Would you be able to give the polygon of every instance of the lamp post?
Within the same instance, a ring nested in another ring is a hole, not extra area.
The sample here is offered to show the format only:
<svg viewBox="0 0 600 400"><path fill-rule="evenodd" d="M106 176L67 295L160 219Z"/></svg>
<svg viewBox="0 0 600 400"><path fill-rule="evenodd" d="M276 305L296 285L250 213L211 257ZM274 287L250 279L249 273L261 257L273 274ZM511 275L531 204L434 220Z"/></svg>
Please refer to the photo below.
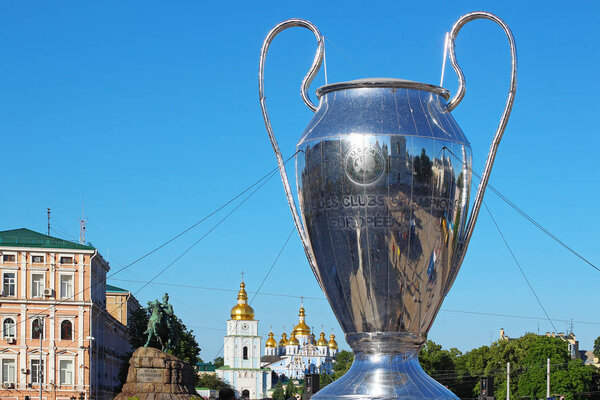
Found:
<svg viewBox="0 0 600 400"><path fill-rule="evenodd" d="M42 381L43 377L42 366L43 360L42 351L43 321L43 317L37 317L38 323L36 327L39 339L39 355L38 376L39 396L39 400L42 400Z"/></svg>
<svg viewBox="0 0 600 400"><path fill-rule="evenodd" d="M39 357L38 374L39 396L39 400L42 400L42 391L43 369L43 360L42 347L43 343L42 343L44 332L44 317L38 315L30 316L32 320L36 319L38 323L35 329L38 334L39 342ZM48 319L52 319L53 317L49 315Z"/></svg>
<svg viewBox="0 0 600 400"><path fill-rule="evenodd" d="M90 392L90 396L91 398L92 386L92 357L93 347L92 345L95 338L91 336L87 336L85 340L89 340L90 344L89 345L89 382L88 389ZM85 400L87 400L87 389L85 392Z"/></svg>

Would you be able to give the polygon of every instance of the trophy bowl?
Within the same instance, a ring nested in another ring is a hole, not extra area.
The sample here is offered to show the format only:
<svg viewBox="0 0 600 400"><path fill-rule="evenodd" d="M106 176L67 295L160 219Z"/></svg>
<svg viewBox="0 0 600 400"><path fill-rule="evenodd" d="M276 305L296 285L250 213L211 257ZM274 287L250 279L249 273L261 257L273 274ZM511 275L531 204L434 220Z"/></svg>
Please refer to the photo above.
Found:
<svg viewBox="0 0 600 400"><path fill-rule="evenodd" d="M322 59L323 39L317 28L308 21L295 19L278 24L268 35L262 49L259 76L260 99L266 126L277 157L286 195L310 265L338 320L355 355L354 363L346 374L314 395L315 400L347 398L360 399L457 399L455 395L426 374L419 364L418 355L439 309L459 270L471 236L499 143L507 123L516 90L516 52L512 35L504 22L493 14L477 12L460 17L450 33L450 58L459 78L459 91L452 100L447 89L429 84L397 79L377 78L330 84L317 89L318 106L312 103L307 93L308 87L318 71ZM466 22L479 18L490 19L503 27L510 41L512 60L512 80L506 107L494 138L470 216L468 215L472 172L471 149L467 139L450 113L462 100L465 88L464 77L454 55L454 41L459 30ZM284 163L267 114L264 93L264 62L269 44L280 31L293 26L301 26L312 30L319 44L313 65L302 85L302 98L315 113L297 143L296 174L299 214L288 180Z"/></svg>

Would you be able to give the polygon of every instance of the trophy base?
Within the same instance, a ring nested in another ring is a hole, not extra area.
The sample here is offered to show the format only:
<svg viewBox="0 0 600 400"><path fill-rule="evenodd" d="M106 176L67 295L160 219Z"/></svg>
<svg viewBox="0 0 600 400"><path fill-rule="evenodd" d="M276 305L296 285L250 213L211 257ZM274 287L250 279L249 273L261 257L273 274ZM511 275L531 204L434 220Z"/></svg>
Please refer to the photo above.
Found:
<svg viewBox="0 0 600 400"><path fill-rule="evenodd" d="M331 400L346 399L359 400L366 399L439 399L458 400L457 396L426 374L420 365L417 355L397 354L390 355L384 354L375 355L356 354L354 362L346 374L337 380L321 389L311 397L311 400Z"/></svg>
<svg viewBox="0 0 600 400"><path fill-rule="evenodd" d="M381 400L404 399L432 399L459 400L457 396L425 373L419 362L418 355L421 345L402 346L401 352L396 349L389 352L387 346L377 346L381 343L370 343L371 346L365 346L364 342L357 346L353 346L353 341L348 340L349 344L355 349L355 359L347 373L337 380L326 386L312 396L310 400L337 400L341 399L358 400L377 399Z"/></svg>

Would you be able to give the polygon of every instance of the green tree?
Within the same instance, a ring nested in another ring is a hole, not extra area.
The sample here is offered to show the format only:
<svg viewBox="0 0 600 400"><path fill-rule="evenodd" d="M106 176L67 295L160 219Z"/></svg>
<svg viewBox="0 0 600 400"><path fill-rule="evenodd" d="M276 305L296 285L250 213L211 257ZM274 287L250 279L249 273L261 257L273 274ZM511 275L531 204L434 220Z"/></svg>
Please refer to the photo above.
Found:
<svg viewBox="0 0 600 400"><path fill-rule="evenodd" d="M181 360L194 365L198 362L203 362L199 355L201 350L193 334L193 330L188 330L184 323L176 315L174 322L178 340L175 348L168 352ZM128 327L129 342L134 349L144 346L147 338L145 333L150 315L147 306L133 311ZM157 340L153 338L148 346L160 349L161 347Z"/></svg>
<svg viewBox="0 0 600 400"><path fill-rule="evenodd" d="M127 326L129 338L129 342L133 349L136 349L140 347L143 347L147 339L147 337L144 333L147 327L149 316L148 309L144 307L134 310L131 314Z"/></svg>
<svg viewBox="0 0 600 400"><path fill-rule="evenodd" d="M596 338L594 342L593 351L594 356L600 358L600 336Z"/></svg>
<svg viewBox="0 0 600 400"><path fill-rule="evenodd" d="M332 383L334 379L332 375L330 374L324 373L320 373L319 378L319 385L321 389L328 385L328 384Z"/></svg>
<svg viewBox="0 0 600 400"><path fill-rule="evenodd" d="M202 374L199 378L196 384L197 387L212 389L217 391L229 386L225 381L213 373L209 373L205 374Z"/></svg>
<svg viewBox="0 0 600 400"><path fill-rule="evenodd" d="M333 369L334 369L333 378L335 380L339 379L342 376L347 372L354 360L354 354L351 352L346 350L342 350L337 353L334 360Z"/></svg>
<svg viewBox="0 0 600 400"><path fill-rule="evenodd" d="M591 366L585 366L581 360L570 360L566 368L561 368L551 373L551 395L554 394L564 395L566 400L590 398L582 393L594 391L591 387L594 380L594 374L597 373Z"/></svg>
<svg viewBox="0 0 600 400"><path fill-rule="evenodd" d="M426 373L448 388L460 397L471 397L472 391L472 380L470 376L466 374L459 374L457 370L458 359L463 355L458 349L452 348L449 350L444 350L441 346L430 340L428 340L420 351L419 360L422 367Z"/></svg>
<svg viewBox="0 0 600 400"><path fill-rule="evenodd" d="M290 378L287 382L285 389L285 399L289 399L291 397L295 394L296 389L291 379Z"/></svg>
<svg viewBox="0 0 600 400"><path fill-rule="evenodd" d="M518 361L525 370L517 376L517 396L528 396L532 394L538 398L544 398L546 394L546 367L547 359L550 358L550 364L558 366L568 365L570 359L566 344L562 339L548 336L541 336L533 334L528 334L517 340L521 353Z"/></svg>
<svg viewBox="0 0 600 400"><path fill-rule="evenodd" d="M430 340L428 340L422 348L419 355L419 360L421 365L425 372L431 376L441 376L438 381L444 385L447 386L453 382L455 378L443 378L455 372L455 361L456 357L450 351L442 349L442 346L437 344Z"/></svg>
<svg viewBox="0 0 600 400"><path fill-rule="evenodd" d="M175 347L173 350L169 350L169 353L184 361L194 365L198 362L204 362L199 356L201 349L198 344L193 333L193 330L189 330L185 325L181 319L175 316L175 328L177 331L177 342Z"/></svg>
<svg viewBox="0 0 600 400"><path fill-rule="evenodd" d="M551 359L551 394L570 394L572 399L578 399L577 395L571 396L575 393L593 392L598 390L598 383L600 378L597 371L594 367L585 365L577 360L571 360L567 348L567 342L561 339L529 333L520 338L512 340L500 340L490 346L484 346L472 350L457 358L456 363L457 381L465 384L461 387L454 383L450 388L460 397L476 397L480 394L479 377L486 376L495 377L495 397L499 400L506 400L506 365L509 361L511 365L511 398L544 398L546 394L546 372L547 358Z"/></svg>
<svg viewBox="0 0 600 400"><path fill-rule="evenodd" d="M273 400L285 400L285 395L282 383L283 382L279 381L276 386L273 392L272 396Z"/></svg>
<svg viewBox="0 0 600 400"><path fill-rule="evenodd" d="M417 182L422 183L430 183L432 179L433 175L432 167L433 163L427 155L425 149L423 148L420 156L415 156L413 162L413 169Z"/></svg>
<svg viewBox="0 0 600 400"><path fill-rule="evenodd" d="M213 360L213 364L218 368L224 366L224 358L222 357L217 357Z"/></svg>

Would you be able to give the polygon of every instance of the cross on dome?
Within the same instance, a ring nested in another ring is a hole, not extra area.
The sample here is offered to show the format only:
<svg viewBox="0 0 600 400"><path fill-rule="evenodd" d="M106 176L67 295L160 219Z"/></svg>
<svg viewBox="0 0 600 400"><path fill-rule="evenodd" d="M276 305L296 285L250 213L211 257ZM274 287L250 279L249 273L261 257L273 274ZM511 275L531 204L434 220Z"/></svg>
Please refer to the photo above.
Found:
<svg viewBox="0 0 600 400"><path fill-rule="evenodd" d="M231 313L231 319L236 320L254 320L254 311L252 307L248 303L248 297L247 293L245 289L245 284L242 279L242 281L240 284L240 289L238 293L237 300L237 304L232 308Z"/></svg>

